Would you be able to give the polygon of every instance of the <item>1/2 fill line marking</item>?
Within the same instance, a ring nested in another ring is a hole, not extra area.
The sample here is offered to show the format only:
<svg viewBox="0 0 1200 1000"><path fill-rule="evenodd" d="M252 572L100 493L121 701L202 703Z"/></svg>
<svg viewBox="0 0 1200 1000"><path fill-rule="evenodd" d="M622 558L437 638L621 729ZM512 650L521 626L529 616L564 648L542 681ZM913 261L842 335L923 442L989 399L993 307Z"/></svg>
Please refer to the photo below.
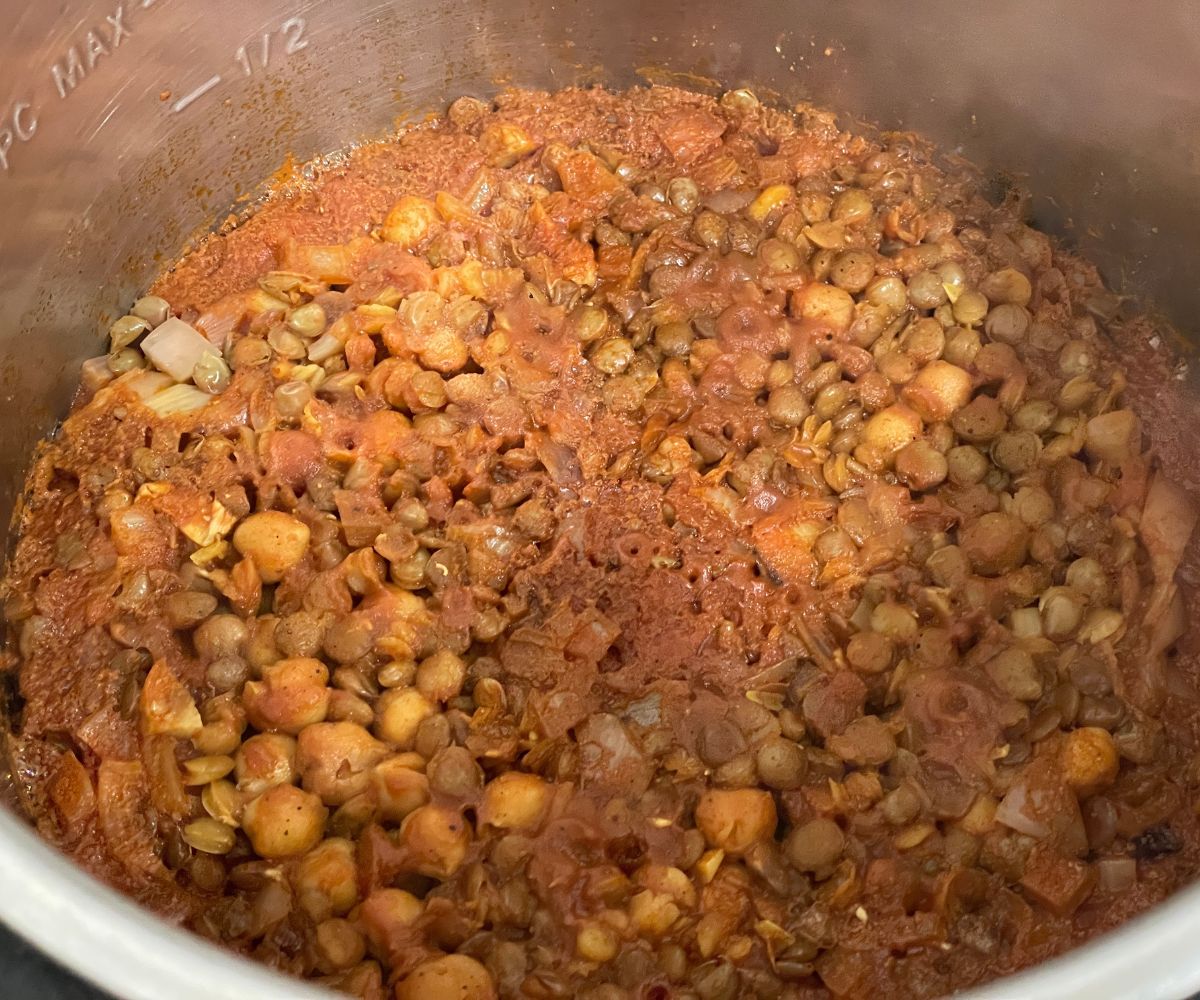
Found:
<svg viewBox="0 0 1200 1000"><path fill-rule="evenodd" d="M173 103L171 110L177 113L182 111L222 82L222 76L216 74Z"/></svg>

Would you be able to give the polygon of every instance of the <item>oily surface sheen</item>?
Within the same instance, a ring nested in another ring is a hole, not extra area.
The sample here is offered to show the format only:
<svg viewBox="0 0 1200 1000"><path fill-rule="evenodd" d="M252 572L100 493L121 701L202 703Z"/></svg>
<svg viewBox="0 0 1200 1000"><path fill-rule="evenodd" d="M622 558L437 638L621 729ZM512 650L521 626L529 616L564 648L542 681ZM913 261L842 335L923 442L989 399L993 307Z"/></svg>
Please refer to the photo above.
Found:
<svg viewBox="0 0 1200 1000"><path fill-rule="evenodd" d="M462 98L442 119L314 167L248 219L190 252L114 330L113 357L87 367L78 406L31 470L22 534L5 588L22 709L8 738L26 804L44 835L92 871L167 917L274 966L370 1000L424 998L780 998L937 996L1045 959L1155 903L1196 872L1195 642L1187 631L1195 486L1182 433L1197 417L1151 324L1124 322L1093 269L1022 223L1019 195L996 202L972 171L947 169L913 136L856 137L819 112L767 110L745 91L712 98L656 87L628 92L504 93L493 106ZM189 376L151 338L190 337L168 311L212 344ZM186 384L141 369L148 358Z"/></svg>

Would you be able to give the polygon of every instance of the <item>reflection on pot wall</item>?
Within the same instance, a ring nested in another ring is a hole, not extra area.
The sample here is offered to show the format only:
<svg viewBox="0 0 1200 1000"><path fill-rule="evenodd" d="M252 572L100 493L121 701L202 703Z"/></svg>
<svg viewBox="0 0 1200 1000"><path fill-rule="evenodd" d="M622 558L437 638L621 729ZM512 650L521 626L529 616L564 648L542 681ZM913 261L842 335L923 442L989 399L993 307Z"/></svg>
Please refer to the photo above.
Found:
<svg viewBox="0 0 1200 1000"><path fill-rule="evenodd" d="M6 445L0 460L0 516L6 520L31 447L65 410L81 358L100 352L107 323L183 243L250 198L289 152L300 160L391 128L463 93L485 96L505 85L625 84L663 78L697 86L748 85L786 102L809 99L889 128L913 128L985 165L1012 170L1033 189L1035 219L1085 248L1117 283L1160 304L1188 334L1197 335L1200 289L1189 273L1200 205L1200 9L1186 0L1163 0L1148 18L1143 6L1124 0L1081 14L1080 4L1026 0L987 6L949 2L829 4L812 0L752 0L736 5L707 0L600 0L362 3L351 0L218 0L200 5L161 0L95 0L70 10L39 3L7 18L0 102L0 339L0 420Z"/></svg>

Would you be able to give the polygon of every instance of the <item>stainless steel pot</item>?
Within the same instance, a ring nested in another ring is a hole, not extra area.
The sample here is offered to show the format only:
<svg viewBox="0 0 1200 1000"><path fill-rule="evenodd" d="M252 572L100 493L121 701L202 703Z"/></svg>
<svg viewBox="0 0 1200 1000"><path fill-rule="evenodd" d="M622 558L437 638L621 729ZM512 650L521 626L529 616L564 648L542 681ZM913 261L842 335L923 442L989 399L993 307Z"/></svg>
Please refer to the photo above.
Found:
<svg viewBox="0 0 1200 1000"><path fill-rule="evenodd" d="M1085 4L1071 0L1019 0L987 5L944 0L834 4L813 0L590 0L489 0L374 2L363 0L72 0L62 3L5 0L0 62L0 517L6 524L32 449L64 412L83 358L101 352L106 325L186 241L252 195L289 152L300 160L388 130L463 93L485 96L508 84L549 88L597 82L621 86L653 79L712 89L746 84L782 102L807 99L888 128L913 128L989 167L1011 170L1033 189L1036 220L1085 249L1116 284L1163 308L1187 335L1200 340L1200 284L1191 272L1200 238L1200 12L1192 0ZM94 882L38 841L17 817L0 809L0 918L64 963L123 998L300 998L317 995L169 928ZM1183 997L1200 986L1200 961L1191 927L1200 922L1200 886L1084 950L979 992L978 997Z"/></svg>

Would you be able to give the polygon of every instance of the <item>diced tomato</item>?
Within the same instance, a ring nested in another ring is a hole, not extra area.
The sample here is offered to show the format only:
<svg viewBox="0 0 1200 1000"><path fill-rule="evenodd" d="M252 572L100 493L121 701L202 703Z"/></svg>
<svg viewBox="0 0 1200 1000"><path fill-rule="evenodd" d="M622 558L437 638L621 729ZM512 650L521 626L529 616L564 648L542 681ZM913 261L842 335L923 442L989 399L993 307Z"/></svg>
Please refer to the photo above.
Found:
<svg viewBox="0 0 1200 1000"><path fill-rule="evenodd" d="M673 116L657 126L656 132L678 164L691 164L717 147L726 128L726 124L712 114L696 109L688 109Z"/></svg>

